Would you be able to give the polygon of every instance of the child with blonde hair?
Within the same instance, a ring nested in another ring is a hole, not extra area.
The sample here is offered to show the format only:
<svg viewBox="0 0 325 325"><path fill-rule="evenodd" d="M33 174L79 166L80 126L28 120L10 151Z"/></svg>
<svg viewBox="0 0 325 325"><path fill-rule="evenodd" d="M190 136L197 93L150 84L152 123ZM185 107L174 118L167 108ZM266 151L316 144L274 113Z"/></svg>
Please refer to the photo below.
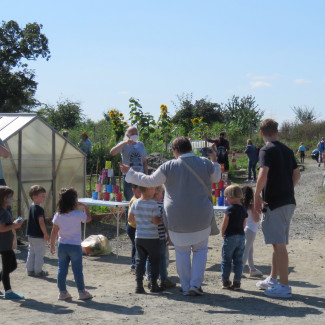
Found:
<svg viewBox="0 0 325 325"><path fill-rule="evenodd" d="M140 294L145 292L143 285L143 277L145 273L146 260L149 258L150 266L151 281L150 292L158 292L163 290L157 283L157 281L159 274L159 240L157 223L159 223L158 219L160 215L160 212L156 202L153 198L155 193L155 187L144 187L140 186L141 197L133 202L129 212L128 221L132 222L136 221L136 230L135 241L137 254L136 259L136 280L137 284L134 292Z"/></svg>
<svg viewBox="0 0 325 325"><path fill-rule="evenodd" d="M227 187L224 194L229 205L226 210L222 224L222 228L221 233L223 238L221 270L222 280L222 288L227 289L240 290L243 265L242 259L245 247L245 235L244 230L246 223L247 213L241 202L243 195L241 188L235 185ZM234 276L233 285L230 280L229 281L231 270L232 263L233 264Z"/></svg>

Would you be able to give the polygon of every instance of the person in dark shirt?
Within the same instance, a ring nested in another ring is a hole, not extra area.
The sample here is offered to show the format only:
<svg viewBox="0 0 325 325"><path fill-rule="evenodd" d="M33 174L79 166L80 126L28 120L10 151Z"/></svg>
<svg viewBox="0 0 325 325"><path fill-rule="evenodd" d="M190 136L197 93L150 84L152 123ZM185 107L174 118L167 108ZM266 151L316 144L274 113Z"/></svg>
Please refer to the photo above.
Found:
<svg viewBox="0 0 325 325"><path fill-rule="evenodd" d="M39 205L45 202L46 195L46 191L43 187L38 185L35 185L30 188L29 194L33 202L29 209L29 214L27 228L27 234L29 242L29 248L27 260L26 265L27 274L30 276L47 276L49 272L42 270L44 262L44 257L46 249L46 244L49 240L49 235L48 235L45 223L45 216L44 209Z"/></svg>
<svg viewBox="0 0 325 325"><path fill-rule="evenodd" d="M256 148L253 144L251 139L247 139L247 145L245 149L245 153L247 154L248 158L248 177L247 182L251 182L252 180L252 173L253 175L253 181L256 182L256 165L258 160Z"/></svg>
<svg viewBox="0 0 325 325"><path fill-rule="evenodd" d="M0 186L0 254L2 257L2 270L0 273L0 282L2 281L4 287L5 293L5 299L22 299L25 297L12 291L11 286L10 279L10 275L17 267L17 263L15 254L14 249L15 244L14 242L15 238L14 234L15 230L22 226L22 222L18 222L18 220L12 221L12 216L8 211L8 207L10 207L13 201L13 197L14 191L10 188L6 186ZM0 296L2 293L0 290Z"/></svg>
<svg viewBox="0 0 325 325"><path fill-rule="evenodd" d="M266 144L260 149L259 158L259 171L254 198L254 207L258 213L263 213L261 224L265 243L273 245L272 266L270 276L256 284L257 287L264 290L265 295L272 297L288 298L292 297L291 288L288 284L288 257L287 248L290 223L292 217L295 209L296 203L294 195L294 187L298 182L300 178L300 172L293 151L277 140L278 134L278 123L271 119L266 119L261 123L260 130L261 134ZM279 284L277 279L278 275L280 278Z"/></svg>
<svg viewBox="0 0 325 325"><path fill-rule="evenodd" d="M229 142L226 138L226 132L222 132L219 134L219 138L215 139L207 139L207 142L213 143L212 147L214 151L215 151L217 156L217 160L219 164L224 164L224 169L225 171L229 171L229 162L228 155L230 151L230 147Z"/></svg>
<svg viewBox="0 0 325 325"><path fill-rule="evenodd" d="M229 206L224 215L221 234L223 238L221 270L223 289L231 288L235 290L240 290L243 267L243 255L245 247L245 234L244 229L246 225L247 212L242 205L241 201L243 197L242 191L239 186L232 185L226 188L225 192L225 196ZM231 270L232 263L233 261L234 275L233 285L229 279Z"/></svg>

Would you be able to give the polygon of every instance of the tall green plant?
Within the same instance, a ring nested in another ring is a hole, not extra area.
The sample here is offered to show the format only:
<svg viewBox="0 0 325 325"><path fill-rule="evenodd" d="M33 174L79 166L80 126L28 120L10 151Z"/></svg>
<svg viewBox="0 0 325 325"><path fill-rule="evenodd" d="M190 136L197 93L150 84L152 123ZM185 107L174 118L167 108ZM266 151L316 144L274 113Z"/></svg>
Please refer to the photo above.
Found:
<svg viewBox="0 0 325 325"><path fill-rule="evenodd" d="M129 103L130 113L130 123L138 128L140 135L144 142L150 142L150 136L154 134L155 130L154 126L155 128L156 123L152 115L148 113L143 113L142 108L138 100L132 97L129 99L130 105Z"/></svg>

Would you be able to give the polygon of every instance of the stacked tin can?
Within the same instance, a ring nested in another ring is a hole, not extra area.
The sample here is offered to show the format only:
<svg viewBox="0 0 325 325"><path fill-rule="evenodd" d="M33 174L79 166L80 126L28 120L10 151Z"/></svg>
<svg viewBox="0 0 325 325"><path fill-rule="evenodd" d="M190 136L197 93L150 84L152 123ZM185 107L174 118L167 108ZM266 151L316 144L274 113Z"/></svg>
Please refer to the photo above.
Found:
<svg viewBox="0 0 325 325"><path fill-rule="evenodd" d="M121 202L122 200L122 193L120 193L120 186L116 185L116 179L114 176L114 171L112 168L111 161L106 161L105 166L106 167L102 169L102 175L100 176L99 177L98 181L95 186L95 190L92 193L92 197L94 200L117 201Z"/></svg>

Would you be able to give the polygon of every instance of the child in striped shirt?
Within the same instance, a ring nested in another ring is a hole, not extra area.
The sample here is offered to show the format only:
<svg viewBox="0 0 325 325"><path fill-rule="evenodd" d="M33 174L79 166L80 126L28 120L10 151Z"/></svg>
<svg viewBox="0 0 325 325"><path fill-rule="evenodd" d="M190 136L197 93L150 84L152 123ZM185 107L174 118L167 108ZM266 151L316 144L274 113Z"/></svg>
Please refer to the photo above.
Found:
<svg viewBox="0 0 325 325"><path fill-rule="evenodd" d="M160 212L157 203L153 198L156 190L154 187L141 187L140 185L141 197L133 202L128 218L128 222L136 222L136 228L135 241L137 253L136 262L136 279L137 283L135 293L145 293L143 285L143 278L145 271L146 260L149 256L151 279L151 287L150 292L159 292L163 289L158 285L157 281L159 274L159 242L158 227Z"/></svg>

